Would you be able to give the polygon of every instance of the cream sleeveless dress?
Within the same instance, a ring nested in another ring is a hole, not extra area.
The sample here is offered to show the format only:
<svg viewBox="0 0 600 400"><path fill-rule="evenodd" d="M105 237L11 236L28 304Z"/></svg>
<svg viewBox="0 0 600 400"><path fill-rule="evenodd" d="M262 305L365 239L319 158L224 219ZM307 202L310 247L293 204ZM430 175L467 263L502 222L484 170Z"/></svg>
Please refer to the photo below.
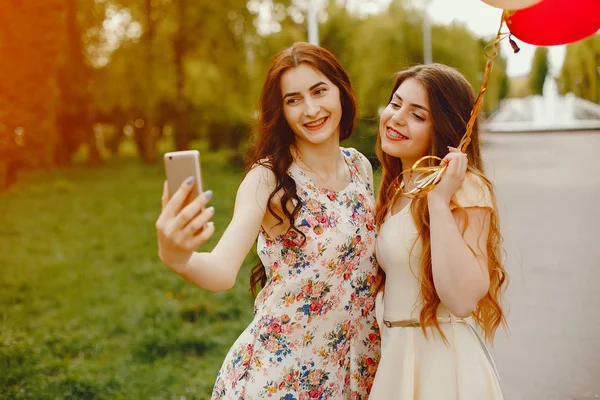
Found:
<svg viewBox="0 0 600 400"><path fill-rule="evenodd" d="M426 338L419 326L389 327L384 322L403 321L419 318L420 307L419 303L421 247L420 241L414 247L417 231L410 210L410 204L395 215L389 215L380 228L376 244L376 254L379 263L386 273L384 299L377 304L378 317L381 328L382 342L381 358L370 397L374 400L499 400L503 398L495 366L484 345L472 327L473 321L456 319L442 303L438 309L438 315L441 320L440 326L449 343L445 344L438 332L428 329ZM492 207L489 193L479 178L469 174L455 196L457 203L464 207Z"/></svg>

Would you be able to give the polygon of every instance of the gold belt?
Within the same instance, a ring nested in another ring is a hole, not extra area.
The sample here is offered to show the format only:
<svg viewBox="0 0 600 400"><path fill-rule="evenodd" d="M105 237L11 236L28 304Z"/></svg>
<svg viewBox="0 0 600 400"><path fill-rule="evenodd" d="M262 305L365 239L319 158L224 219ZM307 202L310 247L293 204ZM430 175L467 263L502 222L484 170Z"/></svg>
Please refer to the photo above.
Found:
<svg viewBox="0 0 600 400"><path fill-rule="evenodd" d="M500 378L494 362L488 349L483 340L472 326L464 319L451 315L447 317L437 317L438 323L443 324L448 324L461 323L466 325L471 331L477 339L499 383L500 383ZM419 319L406 319L408 320L391 321L383 320L384 325L389 328L396 327L406 328L407 327L420 327L421 325Z"/></svg>
<svg viewBox="0 0 600 400"><path fill-rule="evenodd" d="M421 325L419 319L406 319L408 320L391 321L383 320L384 325L389 328L394 327L420 327ZM459 318L454 316L450 316L448 317L437 317L438 323L442 324L451 323L467 323L463 318Z"/></svg>

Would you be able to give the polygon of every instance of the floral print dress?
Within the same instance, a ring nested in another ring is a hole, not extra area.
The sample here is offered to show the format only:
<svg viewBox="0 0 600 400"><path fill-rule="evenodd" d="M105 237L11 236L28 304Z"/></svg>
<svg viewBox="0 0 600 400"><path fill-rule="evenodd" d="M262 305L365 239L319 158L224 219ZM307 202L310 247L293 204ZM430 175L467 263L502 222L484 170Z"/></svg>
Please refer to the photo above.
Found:
<svg viewBox="0 0 600 400"><path fill-rule="evenodd" d="M301 206L294 225L305 235L305 239L293 229L277 237L271 237L263 230L259 233L257 251L267 273L267 283L256 298L254 319L231 348L218 375L211 399L245 399L249 400L268 399L286 400L327 399L367 399L379 360L380 337L374 309L375 297L374 285L377 268L374 253L375 239L373 187L368 174L368 160L356 150L340 148L351 173L351 180L347 187L338 192L318 187L294 162L287 171L296 183Z"/></svg>

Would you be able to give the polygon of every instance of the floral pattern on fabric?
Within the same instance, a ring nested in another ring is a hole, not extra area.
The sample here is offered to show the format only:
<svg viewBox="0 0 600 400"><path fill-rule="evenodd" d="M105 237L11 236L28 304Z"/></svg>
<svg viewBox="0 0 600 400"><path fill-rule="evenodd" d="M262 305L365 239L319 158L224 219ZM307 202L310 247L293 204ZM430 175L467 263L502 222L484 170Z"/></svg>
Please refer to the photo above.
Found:
<svg viewBox="0 0 600 400"><path fill-rule="evenodd" d="M351 180L347 187L339 192L318 187L295 163L290 166L288 173L295 180L301 207L294 224L304 236L292 228L282 235L272 238L262 229L259 235L257 249L267 273L267 283L255 300L255 315L253 321L232 346L217 377L212 396L213 400L236 399L256 400L263 399L290 400L330 399L367 399L379 361L380 336L375 316L375 277L377 270L374 252L375 246L374 195L368 175L367 159L356 150L341 148L342 153L351 171Z"/></svg>

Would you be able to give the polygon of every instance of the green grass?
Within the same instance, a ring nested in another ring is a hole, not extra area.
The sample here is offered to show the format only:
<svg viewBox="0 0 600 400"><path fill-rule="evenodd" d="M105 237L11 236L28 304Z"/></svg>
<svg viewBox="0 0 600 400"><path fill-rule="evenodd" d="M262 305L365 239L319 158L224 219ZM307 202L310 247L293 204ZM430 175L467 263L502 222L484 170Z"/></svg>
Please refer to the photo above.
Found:
<svg viewBox="0 0 600 400"><path fill-rule="evenodd" d="M107 165L97 169L78 167L52 172L26 173L18 186L0 195L0 399L207 399L226 352L251 319L253 300L248 292L249 268L257 258L249 255L233 290L216 294L200 290L166 269L158 260L154 224L159 211L163 177L162 165L144 166L136 158L125 158L109 160ZM242 171L227 169L227 154L203 154L204 189L213 189L217 233L204 248L212 249L231 217L236 188L242 177Z"/></svg>

